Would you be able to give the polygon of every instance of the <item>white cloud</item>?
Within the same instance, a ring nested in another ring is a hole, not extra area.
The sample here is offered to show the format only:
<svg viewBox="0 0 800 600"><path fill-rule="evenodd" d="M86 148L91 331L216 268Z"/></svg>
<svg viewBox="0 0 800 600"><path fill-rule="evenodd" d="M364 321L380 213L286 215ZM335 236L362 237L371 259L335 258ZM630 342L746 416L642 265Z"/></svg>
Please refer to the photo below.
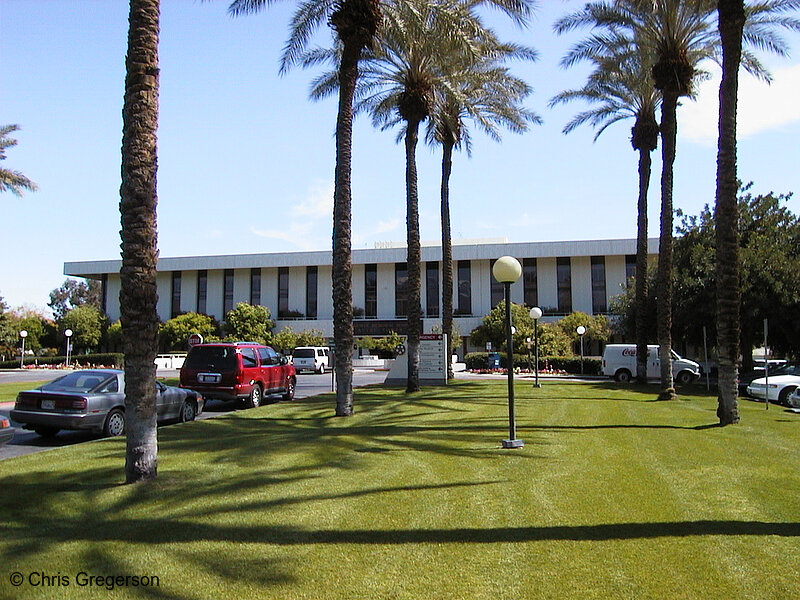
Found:
<svg viewBox="0 0 800 600"><path fill-rule="evenodd" d="M313 250L317 249L313 243L310 235L312 230L312 223L302 223L292 222L288 228L277 230L260 230L253 227L250 231L254 234L265 238L282 240L290 243L303 250Z"/></svg>
<svg viewBox="0 0 800 600"><path fill-rule="evenodd" d="M309 217L313 219L318 219L326 217L332 217L333 212L334 186L334 182L315 182L309 189L307 193L307 197L299 203L291 206L291 217Z"/></svg>
<svg viewBox="0 0 800 600"><path fill-rule="evenodd" d="M778 129L783 126L800 120L800 64L772 70L773 82L768 84L744 72L740 73L739 82L739 99L737 119L737 135L741 139L766 131ZM719 71L715 71L711 79L700 84L697 102L686 99L682 100L683 106L679 108L679 134L683 139L704 144L715 144L717 139L718 117L718 94L720 79Z"/></svg>

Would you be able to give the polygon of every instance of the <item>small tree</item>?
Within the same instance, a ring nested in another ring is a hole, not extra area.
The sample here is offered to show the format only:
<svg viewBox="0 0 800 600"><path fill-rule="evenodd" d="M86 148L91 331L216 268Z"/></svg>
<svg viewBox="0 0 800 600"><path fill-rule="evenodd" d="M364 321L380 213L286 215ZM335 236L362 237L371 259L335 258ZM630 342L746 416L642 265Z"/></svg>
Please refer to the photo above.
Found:
<svg viewBox="0 0 800 600"><path fill-rule="evenodd" d="M219 324L210 316L193 312L189 312L173 318L160 325L159 330L160 347L165 350L187 350L188 337L192 334L201 334L205 341L212 341L219 337Z"/></svg>
<svg viewBox="0 0 800 600"><path fill-rule="evenodd" d="M288 325L279 332L273 335L272 338L271 345L277 350L285 354L291 352L297 345L298 336Z"/></svg>
<svg viewBox="0 0 800 600"><path fill-rule="evenodd" d="M592 316L582 312L576 311L558 321L557 324L571 342L574 343L578 341L580 337L577 331L578 326L583 326L587 329L584 338L588 341L597 341L603 343L607 341L611 335L611 328L607 318L603 315Z"/></svg>
<svg viewBox="0 0 800 600"><path fill-rule="evenodd" d="M88 304L86 304L68 311L60 321L59 325L62 332L69 328L73 331L72 342L76 350L81 349L87 351L94 348L99 344L105 324L105 318L97 308Z"/></svg>
<svg viewBox="0 0 800 600"><path fill-rule="evenodd" d="M235 308L228 312L225 317L225 331L227 337L242 341L251 341L266 344L270 343L273 337L272 330L275 325L268 308L260 305L256 306L245 303L238 303Z"/></svg>
<svg viewBox="0 0 800 600"><path fill-rule="evenodd" d="M471 332L472 343L477 346L484 346L488 342L492 343L493 348L500 350L506 350L506 320L505 303L500 303L483 319L483 323ZM514 352L527 352L526 339L534 335L534 323L529 314L529 309L524 305L511 303L511 309L512 325L516 330L513 336Z"/></svg>
<svg viewBox="0 0 800 600"><path fill-rule="evenodd" d="M50 292L50 301L48 305L51 309L56 319L59 320L70 310L86 304L92 305L99 309L101 308L102 294L102 286L100 282L95 280L83 281L68 278L60 287L55 289Z"/></svg>
<svg viewBox="0 0 800 600"><path fill-rule="evenodd" d="M326 346L326 341L321 331L314 329L310 329L308 330L304 330L298 333L296 337L296 347L305 346Z"/></svg>

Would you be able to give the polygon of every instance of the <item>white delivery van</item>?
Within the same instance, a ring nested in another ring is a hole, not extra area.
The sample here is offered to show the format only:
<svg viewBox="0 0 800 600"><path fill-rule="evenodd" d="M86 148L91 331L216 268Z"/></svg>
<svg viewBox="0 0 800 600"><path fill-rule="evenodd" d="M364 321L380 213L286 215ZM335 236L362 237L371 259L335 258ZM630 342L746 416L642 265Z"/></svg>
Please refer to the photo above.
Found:
<svg viewBox="0 0 800 600"><path fill-rule="evenodd" d="M330 351L328 347L299 347L294 349L292 356L292 362L297 372L306 371L311 371L322 374L330 368L329 359L329 355Z"/></svg>
<svg viewBox="0 0 800 600"><path fill-rule="evenodd" d="M619 382L629 382L636 377L636 363L637 353L635 344L610 344L605 347L602 359L602 371L604 375L612 377ZM672 354L672 370L674 379L677 383L684 384L690 383L701 376L699 363L680 357L673 349ZM660 377L660 360L658 354L659 345L649 345L647 360L647 378L656 379Z"/></svg>

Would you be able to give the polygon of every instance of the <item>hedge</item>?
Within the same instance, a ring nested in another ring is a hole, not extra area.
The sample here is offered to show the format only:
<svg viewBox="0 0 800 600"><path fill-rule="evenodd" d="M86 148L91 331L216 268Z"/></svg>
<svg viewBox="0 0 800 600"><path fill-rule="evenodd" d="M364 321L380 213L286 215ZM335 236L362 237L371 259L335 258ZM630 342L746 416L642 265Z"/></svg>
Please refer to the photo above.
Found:
<svg viewBox="0 0 800 600"><path fill-rule="evenodd" d="M102 366L120 368L124 363L123 353L98 353L96 354L86 354L72 355L70 361L71 365L77 368ZM49 366L56 367L65 365L66 361L66 356L57 356L53 357L25 357L24 365ZM20 367L20 359L15 360L0 362L0 368L6 369Z"/></svg>
<svg viewBox="0 0 800 600"><path fill-rule="evenodd" d="M549 370L562 371L572 374L581 374L581 357L568 357L539 357L539 371ZM488 369L488 354L484 352L468 353L464 359L467 369L474 370ZM597 358L583 358L583 373L589 375L596 375L601 373L601 360ZM533 359L529 362L528 354L514 354L514 368L527 369L532 365ZM500 352L500 360L501 368L506 369L506 354Z"/></svg>

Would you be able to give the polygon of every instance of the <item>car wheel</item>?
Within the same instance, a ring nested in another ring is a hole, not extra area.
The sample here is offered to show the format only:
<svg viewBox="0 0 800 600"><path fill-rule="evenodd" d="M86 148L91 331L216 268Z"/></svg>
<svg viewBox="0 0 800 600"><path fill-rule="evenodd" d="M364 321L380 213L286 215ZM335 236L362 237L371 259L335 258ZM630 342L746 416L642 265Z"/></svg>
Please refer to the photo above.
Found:
<svg viewBox="0 0 800 600"><path fill-rule="evenodd" d="M788 400L788 396L796 389L796 386L787 386L782 389L778 396L778 404L786 406L789 406Z"/></svg>
<svg viewBox="0 0 800 600"><path fill-rule="evenodd" d="M256 408L260 406L262 399L262 392L261 388L259 384L255 384L252 389L246 403L248 408Z"/></svg>
<svg viewBox="0 0 800 600"><path fill-rule="evenodd" d="M197 413L194 402L190 400L185 400L180 413L180 422L187 422L194 421Z"/></svg>
<svg viewBox="0 0 800 600"><path fill-rule="evenodd" d="M626 369L622 369L617 371L615 375L615 380L620 383L629 383L632 378L631 372Z"/></svg>
<svg viewBox="0 0 800 600"><path fill-rule="evenodd" d="M108 413L103 429L103 434L108 437L117 437L122 435L125 430L125 419L123 411L119 409L113 409Z"/></svg>
<svg viewBox="0 0 800 600"><path fill-rule="evenodd" d="M681 371L677 377L677 382L682 385L686 385L691 383L693 381L694 377L692 373L688 371Z"/></svg>
<svg viewBox="0 0 800 600"><path fill-rule="evenodd" d="M43 427L38 427L34 428L35 433L40 436L47 438L51 438L55 437L60 430L58 428L42 426Z"/></svg>
<svg viewBox="0 0 800 600"><path fill-rule="evenodd" d="M295 382L294 378L290 378L288 381L285 393L282 397L284 401L291 401L294 399L295 391Z"/></svg>

